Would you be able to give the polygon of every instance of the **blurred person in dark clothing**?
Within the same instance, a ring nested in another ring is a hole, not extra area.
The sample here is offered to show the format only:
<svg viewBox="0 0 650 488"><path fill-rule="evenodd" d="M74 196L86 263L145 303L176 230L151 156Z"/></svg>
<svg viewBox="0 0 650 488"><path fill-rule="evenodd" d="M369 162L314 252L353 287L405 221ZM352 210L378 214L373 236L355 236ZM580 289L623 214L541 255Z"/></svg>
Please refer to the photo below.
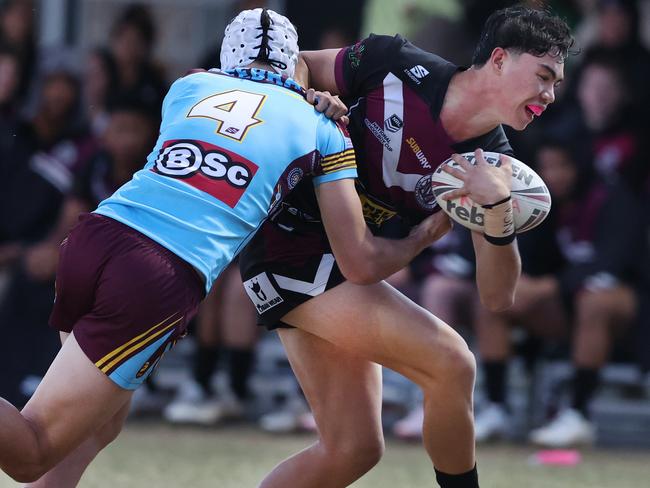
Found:
<svg viewBox="0 0 650 488"><path fill-rule="evenodd" d="M65 72L52 72L44 78L37 112L34 119L18 123L11 145L0 156L3 177L0 184L0 266L10 273L8 287L0 303L0 329L5 337L12 337L0 345L0 359L3 370L9 372L0 379L3 394L19 405L24 404L31 394L35 385L33 381L24 382L26 377L43 375L59 347L58 338L45 326L54 297L53 276L56 263L56 252L33 253L34 245L50 233L60 211L65 197L72 188L74 175L80 171L95 147L94 141L78 123L79 83L73 76Z"/></svg>
<svg viewBox="0 0 650 488"><path fill-rule="evenodd" d="M37 63L37 54L34 12L35 12L33 0L6 0L0 9L0 44L7 46L16 52L20 60L20 79L18 95L21 99L27 95Z"/></svg>
<svg viewBox="0 0 650 488"><path fill-rule="evenodd" d="M20 72L21 68L20 59L15 51L7 47L0 47L0 154L5 154L13 142L15 131L18 121L18 112L17 93L20 87ZM0 165L2 172L6 169L4 165ZM4 173L0 173L0 177L4 180Z"/></svg>
<svg viewBox="0 0 650 488"><path fill-rule="evenodd" d="M140 4L128 5L113 25L110 43L110 52L115 61L117 76L117 84L111 88L111 97L118 99L125 97L138 97L146 104L160 106L168 85L160 68L153 62L152 57L156 34L154 21L148 8Z"/></svg>
<svg viewBox="0 0 650 488"><path fill-rule="evenodd" d="M108 108L108 119L106 128L100 140L101 146L77 173L70 191L65 198L53 228L46 238L28 249L26 255L26 265L33 269L33 273L51 271L51 276L42 276L46 278L54 277L55 261L53 270L50 266L42 266L49 255L58 260L59 244L76 222L79 214L90 211L132 177L134 173L142 167L141 161L146 158L157 134L158 115L157 107L148 105L139 100L124 98L113 102Z"/></svg>
<svg viewBox="0 0 650 488"><path fill-rule="evenodd" d="M78 80L68 72L56 71L46 76L42 87L37 113L31 120L22 121L17 124L12 143L0 158L0 167L4 176L0 184L0 245L15 244L28 245L39 240L49 232L65 195L70 191L75 173L79 171L95 149L95 142L79 121L78 115L80 94Z"/></svg>
<svg viewBox="0 0 650 488"><path fill-rule="evenodd" d="M560 110L550 113L548 119L544 121L542 134L571 139L578 153L594 155L592 163L597 173L608 181L621 179L633 190L639 192L645 190L648 177L648 167L641 149L643 130L640 118L645 117L629 86L629 80L625 74L625 67L620 60L611 53L591 48L585 55L576 84L574 100L569 99Z"/></svg>
<svg viewBox="0 0 650 488"><path fill-rule="evenodd" d="M114 58L107 49L101 47L93 49L88 55L83 76L83 110L88 121L91 130L96 136L100 136L108 126L109 117L109 101L112 89L117 85L117 70Z"/></svg>
<svg viewBox="0 0 650 488"><path fill-rule="evenodd" d="M640 19L642 18L637 0L598 0L598 37L592 47L609 54L618 59L625 68L624 77L630 81L633 99L647 110L650 105L650 94L647 89L650 84L650 51L643 46L640 35Z"/></svg>
<svg viewBox="0 0 650 488"><path fill-rule="evenodd" d="M644 253L642 216L638 202L622 182L605 182L596 176L587 161L580 161L566 143L545 142L538 150L537 162L539 173L548 185L554 200L554 208L548 224L552 224L552 239L546 237L535 242L519 242L523 252L533 252L532 258L523 260L537 269L525 269L518 286L513 307L507 311L494 313L481 308L477 322L478 344L486 376L487 395L490 402L477 416L476 437L485 440L506 433L510 419L507 406L506 389L507 364L510 357L510 326L522 325L537 335L555 338L566 336L572 330L572 361L575 369L572 385L571 405L563 410L548 424L531 432L530 441L550 447L563 447L594 442L596 429L589 420L588 406L599 385L599 370L605 365L617 334L634 322L637 308L638 260Z"/></svg>

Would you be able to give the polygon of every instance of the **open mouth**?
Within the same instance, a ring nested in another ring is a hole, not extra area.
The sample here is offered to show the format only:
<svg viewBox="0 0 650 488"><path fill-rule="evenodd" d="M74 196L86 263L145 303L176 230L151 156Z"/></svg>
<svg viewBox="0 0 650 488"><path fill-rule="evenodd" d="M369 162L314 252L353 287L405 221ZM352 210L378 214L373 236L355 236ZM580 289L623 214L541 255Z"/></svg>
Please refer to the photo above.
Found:
<svg viewBox="0 0 650 488"><path fill-rule="evenodd" d="M538 105L534 105L530 104L526 106L526 111L531 115L539 117L542 113L544 110L544 108Z"/></svg>

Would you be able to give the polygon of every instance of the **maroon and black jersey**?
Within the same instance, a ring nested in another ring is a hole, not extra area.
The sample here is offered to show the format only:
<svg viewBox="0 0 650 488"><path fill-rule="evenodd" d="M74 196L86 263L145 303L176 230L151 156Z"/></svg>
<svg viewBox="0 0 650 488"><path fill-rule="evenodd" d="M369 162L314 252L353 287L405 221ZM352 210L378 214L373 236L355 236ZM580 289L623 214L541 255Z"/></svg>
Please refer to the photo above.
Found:
<svg viewBox="0 0 650 488"><path fill-rule="evenodd" d="M473 151L477 148L512 155L512 149L501 126L471 140L455 141L446 133L439 117L449 83L453 75L463 69L431 53L421 50L400 36L373 35L340 51L336 59L335 71L337 87L350 108L350 134L356 151L359 177L358 186L367 222L374 227L380 227L397 216L410 228L438 209L427 177L452 154ZM293 199L294 207L316 216L318 212L315 200L305 195L303 190Z"/></svg>
<svg viewBox="0 0 650 488"><path fill-rule="evenodd" d="M371 36L366 39L339 52L335 65L338 88L350 108L350 134L357 156L358 188L366 221L375 233L397 237L438 209L431 189L430 176L451 154L472 151L479 148L511 155L512 151L501 126L472 140L456 142L449 137L439 119L444 97L452 76L462 69L434 55L418 49L401 37ZM298 305L339 284L345 279L338 268L321 222L313 187L301 182L284 198L282 210L265 223L241 254L240 267L245 285L265 325L271 328L279 326L282 317Z"/></svg>

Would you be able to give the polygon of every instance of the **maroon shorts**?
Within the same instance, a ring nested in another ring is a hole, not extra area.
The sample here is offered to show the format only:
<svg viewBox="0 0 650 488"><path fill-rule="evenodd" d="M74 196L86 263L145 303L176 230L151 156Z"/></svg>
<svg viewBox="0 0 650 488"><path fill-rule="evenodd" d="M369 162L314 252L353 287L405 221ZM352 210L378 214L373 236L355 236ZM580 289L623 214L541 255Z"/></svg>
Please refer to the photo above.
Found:
<svg viewBox="0 0 650 488"><path fill-rule="evenodd" d="M186 332L188 322L196 313L205 289L200 277L193 267L170 251L137 231L110 218L96 214L83 214L61 246L56 282L56 298L49 322L52 327L64 332L72 332L83 351L95 365L121 387L134 390L145 380L165 352L171 348Z"/></svg>

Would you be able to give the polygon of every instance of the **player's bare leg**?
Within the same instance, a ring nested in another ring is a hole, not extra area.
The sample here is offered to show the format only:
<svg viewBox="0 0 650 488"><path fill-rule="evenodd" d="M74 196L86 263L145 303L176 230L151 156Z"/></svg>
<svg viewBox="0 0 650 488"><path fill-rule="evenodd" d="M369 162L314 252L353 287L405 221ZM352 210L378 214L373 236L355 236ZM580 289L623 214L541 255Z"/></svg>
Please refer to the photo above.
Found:
<svg viewBox="0 0 650 488"><path fill-rule="evenodd" d="M130 402L127 402L104 426L100 428L87 440L38 480L33 483L29 483L25 488L47 488L51 487L62 488L72 488L76 486L87 467L101 450L113 441L118 436L129 413ZM61 339L62 345L70 334L61 332Z"/></svg>
<svg viewBox="0 0 650 488"><path fill-rule="evenodd" d="M17 481L35 482L88 439L99 427L104 426L129 402L132 392L119 387L101 372L84 354L72 334L65 342L33 396L21 412L4 400L0 400L0 468Z"/></svg>
<svg viewBox="0 0 650 488"><path fill-rule="evenodd" d="M118 436L129 413L130 402L126 403L105 425L95 432L75 450L35 482L27 484L24 488L72 488L76 487L87 467L100 452Z"/></svg>
<svg viewBox="0 0 650 488"><path fill-rule="evenodd" d="M261 488L284 487L290 486L295 488L346 487L372 468L380 459L384 447L381 420L381 369L379 365L345 351L314 335L298 329L280 329L279 333L288 355L289 360L310 405L318 426L319 438L316 443L281 463L262 481Z"/></svg>
<svg viewBox="0 0 650 488"><path fill-rule="evenodd" d="M325 339L351 355L381 364L402 374L418 384L423 389L425 415L423 429L424 445L435 467L446 474L458 474L471 471L475 464L472 398L475 374L475 360L462 338L446 324L402 295L386 283L364 286L344 283L302 304L283 317L283 321ZM319 426L320 435L327 426Z"/></svg>

